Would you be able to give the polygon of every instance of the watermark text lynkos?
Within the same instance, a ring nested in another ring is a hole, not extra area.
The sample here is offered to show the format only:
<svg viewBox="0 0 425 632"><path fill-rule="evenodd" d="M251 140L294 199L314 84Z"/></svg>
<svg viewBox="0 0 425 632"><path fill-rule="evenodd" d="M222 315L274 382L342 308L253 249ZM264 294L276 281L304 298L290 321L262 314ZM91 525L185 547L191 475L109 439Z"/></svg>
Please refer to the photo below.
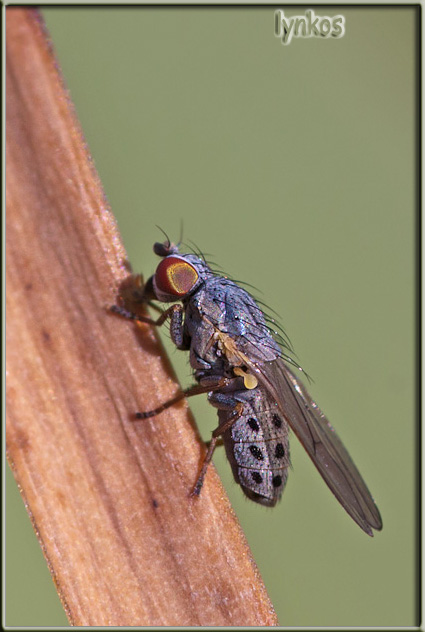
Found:
<svg viewBox="0 0 425 632"><path fill-rule="evenodd" d="M294 37L311 38L309 37L332 38L340 38L344 36L345 32L345 17L341 15L337 15L332 17L326 16L316 16L313 10L307 10L304 16L297 16L285 17L283 9L277 9L274 14L275 18L275 36L281 38L283 44L288 45Z"/></svg>

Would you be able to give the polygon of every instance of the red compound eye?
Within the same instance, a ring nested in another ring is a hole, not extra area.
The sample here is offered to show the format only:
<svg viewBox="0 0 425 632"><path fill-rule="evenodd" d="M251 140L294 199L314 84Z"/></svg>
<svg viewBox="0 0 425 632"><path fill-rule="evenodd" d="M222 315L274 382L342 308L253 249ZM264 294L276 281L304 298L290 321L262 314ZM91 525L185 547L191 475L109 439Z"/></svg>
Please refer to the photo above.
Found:
<svg viewBox="0 0 425 632"><path fill-rule="evenodd" d="M199 277L194 267L184 260L178 257L172 256L168 256L159 263L155 275L155 282L158 289L166 294L182 297L186 295L194 286L197 282Z"/></svg>

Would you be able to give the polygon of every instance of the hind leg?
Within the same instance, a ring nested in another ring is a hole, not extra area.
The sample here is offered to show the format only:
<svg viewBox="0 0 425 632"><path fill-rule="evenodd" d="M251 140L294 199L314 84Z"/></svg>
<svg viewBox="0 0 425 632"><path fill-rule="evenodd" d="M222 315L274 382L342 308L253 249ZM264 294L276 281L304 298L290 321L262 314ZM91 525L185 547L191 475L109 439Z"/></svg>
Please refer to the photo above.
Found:
<svg viewBox="0 0 425 632"><path fill-rule="evenodd" d="M243 404L239 402L230 394L218 392L216 393L211 393L208 399L212 405L221 410L229 411L230 416L213 431L211 440L208 445L208 449L203 462L198 478L192 491L190 496L199 496L201 491L206 474L219 438L230 428L241 415L243 411Z"/></svg>

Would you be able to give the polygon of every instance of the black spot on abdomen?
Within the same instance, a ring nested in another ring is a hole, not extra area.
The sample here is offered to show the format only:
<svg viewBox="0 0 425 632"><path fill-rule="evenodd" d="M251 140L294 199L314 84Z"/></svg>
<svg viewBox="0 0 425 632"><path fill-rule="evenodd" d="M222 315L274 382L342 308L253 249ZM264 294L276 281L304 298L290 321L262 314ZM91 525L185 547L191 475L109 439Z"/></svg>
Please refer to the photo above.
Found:
<svg viewBox="0 0 425 632"><path fill-rule="evenodd" d="M263 454L261 450L261 449L254 445L249 446L249 448L252 455L258 460L263 460L264 458Z"/></svg>
<svg viewBox="0 0 425 632"><path fill-rule="evenodd" d="M259 425L255 418L251 417L250 417L247 422L250 427L252 430L257 432L259 429Z"/></svg>
<svg viewBox="0 0 425 632"><path fill-rule="evenodd" d="M282 443L277 443L275 449L275 457L279 459L284 457L285 455L285 451L284 447Z"/></svg>
<svg viewBox="0 0 425 632"><path fill-rule="evenodd" d="M277 488L278 487L282 485L282 477L279 475L277 475L273 477L272 482L273 487Z"/></svg>
<svg viewBox="0 0 425 632"><path fill-rule="evenodd" d="M280 418L277 414L274 414L272 419L274 424L276 428L281 428L282 426L282 421Z"/></svg>

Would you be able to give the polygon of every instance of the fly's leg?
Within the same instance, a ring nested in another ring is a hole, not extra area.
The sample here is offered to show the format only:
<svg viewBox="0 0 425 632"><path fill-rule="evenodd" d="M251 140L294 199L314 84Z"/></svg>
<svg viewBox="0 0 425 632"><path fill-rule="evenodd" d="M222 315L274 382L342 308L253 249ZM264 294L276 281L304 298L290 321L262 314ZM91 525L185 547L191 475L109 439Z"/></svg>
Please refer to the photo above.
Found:
<svg viewBox="0 0 425 632"><path fill-rule="evenodd" d="M216 447L220 447L224 446L223 438L222 437L218 437L216 443ZM211 443L211 439L210 441L205 442L205 445L207 449L208 449Z"/></svg>
<svg viewBox="0 0 425 632"><path fill-rule="evenodd" d="M161 314L158 319L154 319L140 315L130 311L123 307L116 305L110 307L110 311L123 317L127 319L145 323L150 324L156 326L161 326L165 321L168 317L172 318L173 313L178 311L182 312L182 305L174 305L170 306L167 310L161 311Z"/></svg>
<svg viewBox="0 0 425 632"><path fill-rule="evenodd" d="M208 445L208 450L203 462L202 467L195 485L190 496L199 496L207 470L217 443L222 434L237 420L242 413L243 409L243 404L238 402L235 406L234 399L223 394L217 393L215 398L209 397L211 403L219 408L232 410L232 414L228 420L221 424L213 431L211 440ZM190 387L186 389L158 407L150 411L136 413L137 420L153 417L185 398L204 393L213 393L226 387L233 382L236 378L231 378L212 376L207 376L202 378L201 383Z"/></svg>
<svg viewBox="0 0 425 632"><path fill-rule="evenodd" d="M208 445L208 450L203 462L198 478L192 491L190 496L199 496L201 491L206 474L219 438L230 428L241 415L243 411L243 404L240 402L232 405L233 410L231 416L226 421L221 424L213 431L211 440Z"/></svg>
<svg viewBox="0 0 425 632"><path fill-rule="evenodd" d="M198 478L192 491L190 496L199 496L201 491L207 470L217 444L221 437L234 423L241 415L243 411L243 403L234 401L233 397L222 393L213 393L229 386L236 378L231 378L212 376L204 376L201 380L200 384L194 385L182 391L172 398L156 408L150 411L142 412L137 412L135 416L137 420L152 418L185 398L204 393L211 393L209 400L212 405L223 410L231 410L232 414L226 421L221 424L213 431L211 440L208 444L208 449L201 468Z"/></svg>
<svg viewBox="0 0 425 632"><path fill-rule="evenodd" d="M183 320L183 307L179 304L174 304L167 309L161 312L159 318L155 319L137 314L117 305L113 305L110 309L112 312L133 321L146 323L155 326L159 327L170 317L170 332L171 338L178 349L186 350L188 346L184 343ZM155 309L159 309L156 305Z"/></svg>
<svg viewBox="0 0 425 632"><path fill-rule="evenodd" d="M215 377L207 380L203 380L203 384L194 385L182 391L172 398L151 411L143 412L136 412L136 419L144 419L156 416L157 415L183 399L188 397L209 392L220 389L228 385L231 379L227 378L217 378Z"/></svg>

